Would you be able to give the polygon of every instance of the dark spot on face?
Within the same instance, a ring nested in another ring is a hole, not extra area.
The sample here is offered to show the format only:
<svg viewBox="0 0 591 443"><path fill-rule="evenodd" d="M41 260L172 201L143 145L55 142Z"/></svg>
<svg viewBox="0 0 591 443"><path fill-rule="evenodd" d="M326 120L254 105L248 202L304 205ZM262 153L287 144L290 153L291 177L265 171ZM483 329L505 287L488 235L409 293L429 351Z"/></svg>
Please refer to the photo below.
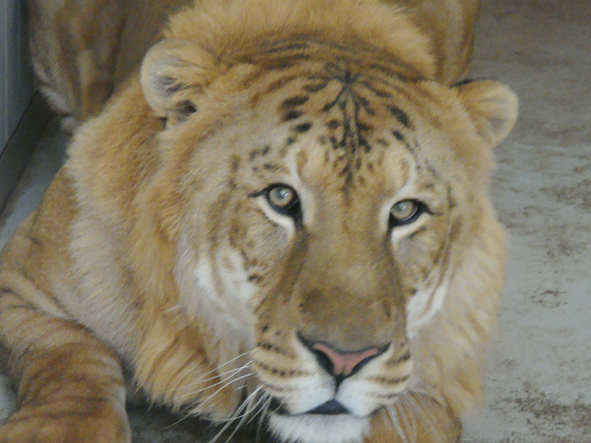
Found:
<svg viewBox="0 0 591 443"><path fill-rule="evenodd" d="M262 327L262 331L263 333L268 331L269 327L270 326L266 325Z"/></svg>
<svg viewBox="0 0 591 443"><path fill-rule="evenodd" d="M360 104L365 108L367 108L369 104L369 100L366 98L360 95L357 95L356 98L359 103Z"/></svg>
<svg viewBox="0 0 591 443"><path fill-rule="evenodd" d="M334 130L340 127L341 124L339 120L333 119L334 120L330 120L326 125L329 129Z"/></svg>
<svg viewBox="0 0 591 443"><path fill-rule="evenodd" d="M388 109L392 114L403 126L411 128L411 124L408 115L403 111L397 107L393 105L388 105Z"/></svg>
<svg viewBox="0 0 591 443"><path fill-rule="evenodd" d="M338 175L339 177L344 176L350 174L350 170L351 168L349 164L346 164L343 169L340 171Z"/></svg>
<svg viewBox="0 0 591 443"><path fill-rule="evenodd" d="M312 125L311 123L303 123L298 125L293 128L296 132L300 133L304 133L310 130L310 129Z"/></svg>
<svg viewBox="0 0 591 443"><path fill-rule="evenodd" d="M359 123L358 121L357 126L360 131L371 131L373 128L373 126L369 124L360 122Z"/></svg>
<svg viewBox="0 0 591 443"><path fill-rule="evenodd" d="M322 107L322 112L327 112L331 110L334 106L334 104L332 103L328 103Z"/></svg>
<svg viewBox="0 0 591 443"><path fill-rule="evenodd" d="M338 141L335 136L331 136L329 140L334 149L338 149L340 146Z"/></svg>
<svg viewBox="0 0 591 443"><path fill-rule="evenodd" d="M303 112L301 111L296 110L292 109L293 110L289 110L284 116L283 121L290 121L298 118L303 115Z"/></svg>
<svg viewBox="0 0 591 443"><path fill-rule="evenodd" d="M326 145L327 143L327 139L325 135L322 135L318 137L318 142L322 145Z"/></svg>
<svg viewBox="0 0 591 443"><path fill-rule="evenodd" d="M248 280L249 282L260 283L262 279L260 275L256 274L251 274L253 275L248 276Z"/></svg>
<svg viewBox="0 0 591 443"><path fill-rule="evenodd" d="M275 169L275 166L271 165L272 164L265 163L263 166L264 169L267 170L271 170Z"/></svg>
<svg viewBox="0 0 591 443"><path fill-rule="evenodd" d="M253 149L249 154L249 162L253 162L256 158L258 155L258 149Z"/></svg>
<svg viewBox="0 0 591 443"><path fill-rule="evenodd" d="M289 146L295 143L296 139L297 141L296 137L288 137L286 141L286 146Z"/></svg>
<svg viewBox="0 0 591 443"><path fill-rule="evenodd" d="M232 173L236 173L238 170L240 166L241 160L238 156L235 155L231 157L231 160L230 165Z"/></svg>
<svg viewBox="0 0 591 443"><path fill-rule="evenodd" d="M261 153L263 155L261 156L265 156L268 155L271 149L269 145L266 145L263 149Z"/></svg>
<svg viewBox="0 0 591 443"><path fill-rule="evenodd" d="M393 129L392 134L398 141L404 142L405 139L403 134L398 130L394 130Z"/></svg>
<svg viewBox="0 0 591 443"><path fill-rule="evenodd" d="M362 162L361 158L358 157L356 160L355 168L358 170L361 168Z"/></svg>
<svg viewBox="0 0 591 443"><path fill-rule="evenodd" d="M383 147L389 147L390 145L388 141L382 138L378 138L376 141L377 143Z"/></svg>
<svg viewBox="0 0 591 443"><path fill-rule="evenodd" d="M280 105L284 108L288 108L292 107L299 106L307 102L309 98L308 96L294 96L283 101L282 105Z"/></svg>

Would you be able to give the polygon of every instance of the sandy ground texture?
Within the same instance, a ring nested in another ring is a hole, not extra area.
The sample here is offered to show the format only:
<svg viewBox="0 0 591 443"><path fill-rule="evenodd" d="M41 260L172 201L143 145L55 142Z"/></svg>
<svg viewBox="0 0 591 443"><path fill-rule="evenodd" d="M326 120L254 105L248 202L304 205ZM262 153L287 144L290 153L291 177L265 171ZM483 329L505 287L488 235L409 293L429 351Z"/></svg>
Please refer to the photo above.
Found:
<svg viewBox="0 0 591 443"><path fill-rule="evenodd" d="M487 401L482 410L466 416L464 443L591 443L591 85L591 2L587 0L484 0L477 35L473 74L475 78L495 78L512 86L521 98L520 119L512 135L497 151L498 166L494 184L494 197L500 218L510 234L506 292L499 320L499 330L490 348L486 386ZM54 124L50 129L20 187L0 222L0 244L36 204L61 159L66 138L56 133ZM130 411L135 443L196 443L210 441L218 432L205 423L194 420L182 420L158 409L134 409ZM0 378L0 421L10 402ZM256 440L242 434L229 441L248 442ZM254 422L250 430L255 434L257 426Z"/></svg>

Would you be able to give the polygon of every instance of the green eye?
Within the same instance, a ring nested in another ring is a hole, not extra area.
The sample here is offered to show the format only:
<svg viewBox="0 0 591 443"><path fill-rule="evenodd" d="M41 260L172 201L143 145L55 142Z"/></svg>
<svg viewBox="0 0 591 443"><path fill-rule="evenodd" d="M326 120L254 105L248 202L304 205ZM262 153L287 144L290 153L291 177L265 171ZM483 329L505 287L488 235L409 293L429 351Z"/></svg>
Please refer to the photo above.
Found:
<svg viewBox="0 0 591 443"><path fill-rule="evenodd" d="M403 200L397 203L391 208L390 215L390 224L392 227L402 225L409 224L415 221L425 210L425 206L421 203L417 201L408 199L409 200Z"/></svg>
<svg viewBox="0 0 591 443"><path fill-rule="evenodd" d="M280 185L274 185L268 188L265 193L268 203L276 212L296 218L300 218L300 209L299 198L294 189L286 185L278 184Z"/></svg>
<svg viewBox="0 0 591 443"><path fill-rule="evenodd" d="M285 186L278 186L271 188L268 192L268 199L271 205L274 207L282 209L290 207L297 199L297 195L293 189L289 187Z"/></svg>

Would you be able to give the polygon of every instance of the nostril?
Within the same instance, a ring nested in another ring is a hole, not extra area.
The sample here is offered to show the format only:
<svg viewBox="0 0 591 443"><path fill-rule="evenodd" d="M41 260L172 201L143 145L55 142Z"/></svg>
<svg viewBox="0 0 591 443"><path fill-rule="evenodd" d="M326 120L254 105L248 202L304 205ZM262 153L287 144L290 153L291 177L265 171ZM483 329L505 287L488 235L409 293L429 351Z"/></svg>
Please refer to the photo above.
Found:
<svg viewBox="0 0 591 443"><path fill-rule="evenodd" d="M324 353L319 350L317 350L312 347L310 350L311 350L320 366L322 368L327 372L330 374L334 374L334 364L330 358Z"/></svg>

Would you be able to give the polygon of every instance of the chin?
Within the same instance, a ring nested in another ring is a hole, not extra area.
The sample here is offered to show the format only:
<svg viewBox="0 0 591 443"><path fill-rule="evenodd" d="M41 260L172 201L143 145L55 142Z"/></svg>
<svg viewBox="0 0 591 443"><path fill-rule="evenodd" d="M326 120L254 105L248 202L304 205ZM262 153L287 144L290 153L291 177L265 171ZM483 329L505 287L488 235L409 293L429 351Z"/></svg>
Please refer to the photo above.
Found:
<svg viewBox="0 0 591 443"><path fill-rule="evenodd" d="M351 414L326 415L316 414L308 414L286 415L275 413L271 413L269 420L269 425L271 432L279 441L287 443L361 443L368 432L370 427L370 417L358 417Z"/></svg>

